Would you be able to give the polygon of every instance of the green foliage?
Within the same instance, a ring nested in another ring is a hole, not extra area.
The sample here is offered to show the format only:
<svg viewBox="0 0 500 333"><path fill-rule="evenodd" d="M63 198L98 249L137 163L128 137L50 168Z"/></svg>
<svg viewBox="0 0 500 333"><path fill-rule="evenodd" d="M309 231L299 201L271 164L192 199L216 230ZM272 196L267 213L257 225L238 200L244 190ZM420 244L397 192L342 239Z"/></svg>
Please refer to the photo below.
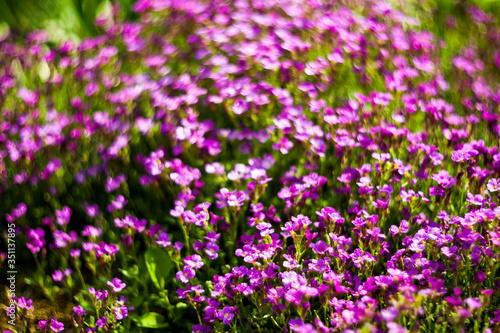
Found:
<svg viewBox="0 0 500 333"><path fill-rule="evenodd" d="M43 29L50 33L52 40L58 42L69 39L78 40L84 37L97 35L98 31L94 24L94 22L97 16L111 10L111 0L0 0L0 21L5 23L19 33L20 35L24 35L34 30ZM130 20L135 18L135 14L130 11L132 0L118 0L117 2L121 7L121 18Z"/></svg>
<svg viewBox="0 0 500 333"><path fill-rule="evenodd" d="M165 279L170 277L172 265L170 258L164 250L152 248L148 250L145 254L145 260L148 271L151 279L157 288L163 290L165 283Z"/></svg>
<svg viewBox="0 0 500 333"><path fill-rule="evenodd" d="M151 312L143 315L137 318L132 317L134 318L136 322L138 327L147 328L151 328L156 329L169 327L169 326L168 322L165 322L165 318L161 314L153 312Z"/></svg>

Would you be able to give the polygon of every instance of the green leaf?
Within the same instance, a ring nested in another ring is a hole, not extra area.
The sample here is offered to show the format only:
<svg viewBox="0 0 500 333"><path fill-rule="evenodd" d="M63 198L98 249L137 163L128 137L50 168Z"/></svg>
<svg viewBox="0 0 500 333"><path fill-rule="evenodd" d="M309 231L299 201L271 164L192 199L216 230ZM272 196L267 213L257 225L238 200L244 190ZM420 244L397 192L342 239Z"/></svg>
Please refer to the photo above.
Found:
<svg viewBox="0 0 500 333"><path fill-rule="evenodd" d="M123 275L129 278L135 278L139 276L139 269L137 265L130 266L128 270L122 269L120 270Z"/></svg>
<svg viewBox="0 0 500 333"><path fill-rule="evenodd" d="M144 304L144 296L142 295L138 295L132 300L131 304L133 304L131 305L137 308L138 307L142 304Z"/></svg>
<svg viewBox="0 0 500 333"><path fill-rule="evenodd" d="M188 306L186 303L180 302L178 303L177 303L175 307L181 309L187 308Z"/></svg>
<svg viewBox="0 0 500 333"><path fill-rule="evenodd" d="M143 315L137 319L137 324L139 327L146 328L164 328L169 326L169 324L165 322L164 323L164 318L161 314L153 312L150 312Z"/></svg>
<svg viewBox="0 0 500 333"><path fill-rule="evenodd" d="M160 298L162 299L159 299L159 303L163 308L170 309L171 307L170 303L164 298Z"/></svg>
<svg viewBox="0 0 500 333"><path fill-rule="evenodd" d="M75 299L77 300L78 304L82 306L85 309L83 310L90 311L94 309L94 308L93 304L86 300L83 293L75 295Z"/></svg>
<svg viewBox="0 0 500 333"><path fill-rule="evenodd" d="M160 289L164 289L165 282L165 278L168 277L172 267L172 264L170 258L164 250L158 249L149 249L145 255L145 260L148 271L152 281Z"/></svg>

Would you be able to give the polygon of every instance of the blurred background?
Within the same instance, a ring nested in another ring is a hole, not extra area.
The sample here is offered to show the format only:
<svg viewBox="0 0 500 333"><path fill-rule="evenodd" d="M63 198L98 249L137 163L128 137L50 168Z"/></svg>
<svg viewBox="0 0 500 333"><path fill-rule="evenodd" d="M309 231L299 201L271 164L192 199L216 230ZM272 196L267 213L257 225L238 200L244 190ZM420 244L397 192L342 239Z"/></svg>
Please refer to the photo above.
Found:
<svg viewBox="0 0 500 333"><path fill-rule="evenodd" d="M111 10L112 1L108 0L0 0L0 33L10 27L18 34L22 36L31 30L43 29L49 32L54 42L70 39L77 41L84 37L96 35L98 32L93 23L96 17L100 14ZM418 8L425 11L433 11L433 16L439 21L448 14L456 14L464 8L463 4L470 3L478 5L482 10L492 13L500 13L500 0L387 0L406 11ZM130 9L134 0L113 0L121 4L121 17L133 21L136 17Z"/></svg>
<svg viewBox="0 0 500 333"><path fill-rule="evenodd" d="M10 27L16 33L22 36L30 31L41 29L48 31L55 42L70 39L77 41L84 37L97 35L98 31L95 27L93 22L97 16L111 10L112 4L118 2L121 6L121 16L129 20L134 20L134 14L130 9L134 0L114 0L113 2L109 0L0 0L0 29L4 30Z"/></svg>

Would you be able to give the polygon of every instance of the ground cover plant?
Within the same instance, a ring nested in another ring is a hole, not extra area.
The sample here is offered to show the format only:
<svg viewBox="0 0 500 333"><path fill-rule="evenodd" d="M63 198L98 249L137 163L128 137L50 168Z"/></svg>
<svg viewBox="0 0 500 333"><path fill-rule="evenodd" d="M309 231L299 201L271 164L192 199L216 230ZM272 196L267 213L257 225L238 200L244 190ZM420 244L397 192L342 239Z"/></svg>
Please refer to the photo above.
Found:
<svg viewBox="0 0 500 333"><path fill-rule="evenodd" d="M498 150L500 89L500 32L497 17L469 4L460 4L449 13L428 2L389 3L382 1L138 0L131 7L138 20L123 21L118 4L94 20L100 35L75 42L53 43L45 31L34 31L23 37L11 30L0 37L0 212L2 217L0 323L6 332L341 332L494 332L500 330L500 154Z"/></svg>

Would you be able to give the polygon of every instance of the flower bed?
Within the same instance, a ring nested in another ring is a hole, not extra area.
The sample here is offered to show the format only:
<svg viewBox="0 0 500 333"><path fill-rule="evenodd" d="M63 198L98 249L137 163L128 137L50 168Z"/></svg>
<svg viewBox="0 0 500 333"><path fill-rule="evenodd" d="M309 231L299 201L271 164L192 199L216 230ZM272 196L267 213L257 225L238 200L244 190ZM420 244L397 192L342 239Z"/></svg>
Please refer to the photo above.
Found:
<svg viewBox="0 0 500 333"><path fill-rule="evenodd" d="M499 215L500 167L499 136L500 30L495 17L472 6L458 7L453 18L417 2L410 13L382 1L162 1L138 0L133 6L137 22L123 22L119 7L95 20L102 35L56 46L44 31L35 31L24 39L12 32L0 41L0 214L5 216L1 260L4 307L0 324L4 330L58 332L144 332L150 330L189 332L315 332L496 331L500 329L500 250Z"/></svg>

